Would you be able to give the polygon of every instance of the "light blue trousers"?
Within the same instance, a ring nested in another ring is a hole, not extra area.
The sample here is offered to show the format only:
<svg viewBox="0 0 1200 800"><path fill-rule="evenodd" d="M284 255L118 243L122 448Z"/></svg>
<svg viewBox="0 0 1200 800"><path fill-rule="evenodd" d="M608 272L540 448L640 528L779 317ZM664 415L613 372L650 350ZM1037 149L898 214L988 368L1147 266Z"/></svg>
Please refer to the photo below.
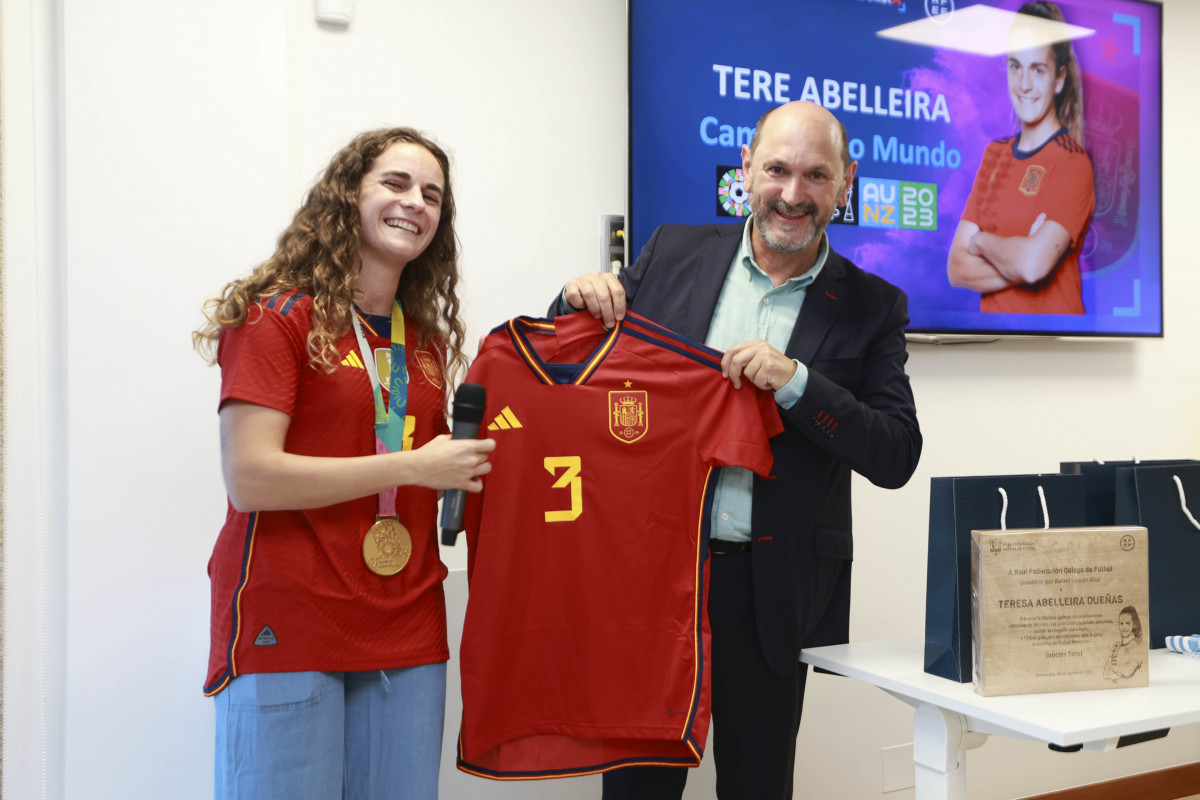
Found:
<svg viewBox="0 0 1200 800"><path fill-rule="evenodd" d="M429 800L437 799L446 686L445 662L397 670L341 673L308 672L247 674L240 676L216 696L215 800Z"/></svg>

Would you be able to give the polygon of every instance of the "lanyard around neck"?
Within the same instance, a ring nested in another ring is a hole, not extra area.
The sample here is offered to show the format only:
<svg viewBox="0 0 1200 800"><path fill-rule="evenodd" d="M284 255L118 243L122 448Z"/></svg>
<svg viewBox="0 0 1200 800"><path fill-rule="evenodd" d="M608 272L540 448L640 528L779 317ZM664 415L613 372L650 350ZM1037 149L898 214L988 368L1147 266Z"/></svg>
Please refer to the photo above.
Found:
<svg viewBox="0 0 1200 800"><path fill-rule="evenodd" d="M411 437L405 435L410 421L406 413L408 380L406 358L404 316L398 300L394 300L391 321L391 342L389 380L389 402L385 405L382 398L381 383L374 356L367 342L357 313L352 311L353 324L363 363L371 382L375 411L376 453L396 452L411 449ZM379 493L380 515L395 516L396 488Z"/></svg>
<svg viewBox="0 0 1200 800"><path fill-rule="evenodd" d="M386 447L389 453L411 448L411 443L406 447L405 438L407 395L407 379L404 317L399 301L394 301L391 322L391 341L389 387L389 402L385 405L382 398L381 381L376 365L376 361L367 343L357 314L353 315L354 328L363 361L371 381L375 410L375 429L378 437Z"/></svg>

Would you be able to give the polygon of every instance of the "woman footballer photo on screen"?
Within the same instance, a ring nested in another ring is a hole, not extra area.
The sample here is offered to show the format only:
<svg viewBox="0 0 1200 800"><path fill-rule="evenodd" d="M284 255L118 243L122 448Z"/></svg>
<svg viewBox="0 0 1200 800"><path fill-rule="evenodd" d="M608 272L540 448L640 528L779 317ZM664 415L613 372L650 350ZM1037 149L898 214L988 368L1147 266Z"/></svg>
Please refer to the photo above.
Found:
<svg viewBox="0 0 1200 800"><path fill-rule="evenodd" d="M1079 67L1069 38L1051 42L1056 25L1065 28L1063 14L1056 4L1041 0L1021 6L1012 23L1006 60L1008 93L1019 125L1017 133L995 140L987 146L952 242L948 262L949 283L981 292L980 311L990 312L1042 314L1084 314L1079 257L1095 205L1093 165L1083 146L1083 101Z"/></svg>

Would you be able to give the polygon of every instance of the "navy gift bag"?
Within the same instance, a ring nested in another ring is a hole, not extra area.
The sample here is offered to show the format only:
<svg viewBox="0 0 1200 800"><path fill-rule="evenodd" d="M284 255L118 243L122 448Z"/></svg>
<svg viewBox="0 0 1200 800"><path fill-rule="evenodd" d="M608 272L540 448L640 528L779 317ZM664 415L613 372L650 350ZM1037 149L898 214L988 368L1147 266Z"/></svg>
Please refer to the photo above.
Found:
<svg viewBox="0 0 1200 800"><path fill-rule="evenodd" d="M1067 474L1083 475L1087 522L1088 526L1111 526L1117 524L1115 515L1116 473L1118 469L1136 466L1162 466L1200 463L1190 460L1163 460L1161 461L1120 461L1060 462L1060 472Z"/></svg>
<svg viewBox="0 0 1200 800"><path fill-rule="evenodd" d="M960 682L972 681L972 622L970 584L971 531L1010 528L1076 527L1085 525L1083 478L1078 475L1046 474L1028 475L933 478L931 482L924 657L925 672Z"/></svg>
<svg viewBox="0 0 1200 800"><path fill-rule="evenodd" d="M1166 636L1200 634L1200 583L1197 579L1197 567L1200 563L1200 525L1196 522L1200 513L1200 463L1181 463L1171 466L1136 466L1116 469L1116 524L1137 524L1147 528L1149 541L1150 648L1164 648Z"/></svg>

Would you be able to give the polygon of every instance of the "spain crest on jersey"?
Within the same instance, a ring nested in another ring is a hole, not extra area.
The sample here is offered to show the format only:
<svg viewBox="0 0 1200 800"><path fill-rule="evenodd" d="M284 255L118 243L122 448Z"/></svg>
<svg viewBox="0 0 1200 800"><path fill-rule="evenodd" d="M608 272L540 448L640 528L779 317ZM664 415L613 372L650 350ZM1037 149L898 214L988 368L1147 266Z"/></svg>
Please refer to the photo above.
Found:
<svg viewBox="0 0 1200 800"><path fill-rule="evenodd" d="M436 358L433 353L428 350L422 349L418 349L413 352L414 360L425 376L428 382L438 389L441 389L443 385Z"/></svg>
<svg viewBox="0 0 1200 800"><path fill-rule="evenodd" d="M623 443L632 443L642 438L648 431L648 391L621 390L609 392L610 415L610 432Z"/></svg>
<svg viewBox="0 0 1200 800"><path fill-rule="evenodd" d="M1019 186L1021 192L1028 196L1032 196L1038 194L1042 180L1046 170L1044 166L1034 164L1029 166Z"/></svg>

